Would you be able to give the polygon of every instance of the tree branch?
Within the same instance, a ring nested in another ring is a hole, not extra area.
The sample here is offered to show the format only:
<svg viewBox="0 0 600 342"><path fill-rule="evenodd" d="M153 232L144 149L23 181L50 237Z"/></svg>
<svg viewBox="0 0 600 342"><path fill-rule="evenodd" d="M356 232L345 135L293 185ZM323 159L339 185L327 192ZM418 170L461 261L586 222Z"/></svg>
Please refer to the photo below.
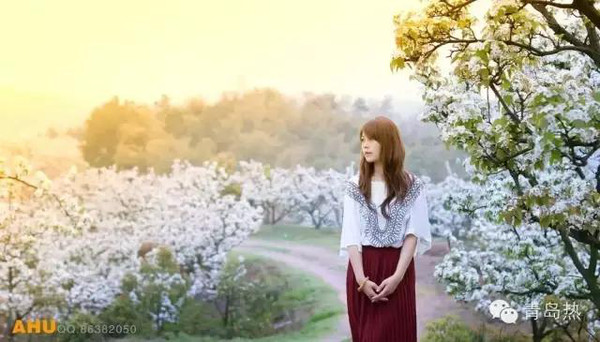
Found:
<svg viewBox="0 0 600 342"><path fill-rule="evenodd" d="M575 7L574 6L573 2L572 2L568 4L558 3L550 1L545 1L525 0L524 2L528 4L544 6L548 6L565 9L572 9Z"/></svg>
<svg viewBox="0 0 600 342"><path fill-rule="evenodd" d="M549 27L555 32L555 34L563 36L564 39L570 43L576 46L585 46L585 44L578 39L563 27L559 24L555 17L548 11L544 5L532 4L532 7L536 10L545 18L547 22Z"/></svg>
<svg viewBox="0 0 600 342"><path fill-rule="evenodd" d="M565 228L557 227L559 233L562 241L563 241L565 250L571 259L573 263L582 276L587 285L590 292L590 299L596 307L600 307L600 289L598 286L598 278L594 274L589 272L587 268L583 265L575 249Z"/></svg>
<svg viewBox="0 0 600 342"><path fill-rule="evenodd" d="M586 30L588 34L589 44L592 49L600 52L600 38L598 37L598 33L596 32L596 28L589 22L586 21L584 24L585 24Z"/></svg>
<svg viewBox="0 0 600 342"><path fill-rule="evenodd" d="M580 13L584 15L594 24L596 28L600 29L600 13L594 6L594 2L586 0L572 0L575 7Z"/></svg>
<svg viewBox="0 0 600 342"><path fill-rule="evenodd" d="M600 52L596 51L589 47L584 45L580 46L575 45L565 46L559 46L552 50L543 51L532 46L509 40L501 41L508 45L518 47L527 51L534 55L539 57L551 55L564 51L576 51L581 52L587 55L594 60L596 64L600 65Z"/></svg>

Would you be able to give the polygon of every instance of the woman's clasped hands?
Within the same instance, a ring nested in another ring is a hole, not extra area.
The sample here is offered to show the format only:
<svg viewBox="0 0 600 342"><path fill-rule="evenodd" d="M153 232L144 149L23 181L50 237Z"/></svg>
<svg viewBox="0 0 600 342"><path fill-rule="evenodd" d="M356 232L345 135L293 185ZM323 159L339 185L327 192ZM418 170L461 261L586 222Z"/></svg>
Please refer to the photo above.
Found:
<svg viewBox="0 0 600 342"><path fill-rule="evenodd" d="M370 299L372 303L379 302L387 302L389 299L386 297L394 292L401 281L401 277L393 275L383 280L378 286L374 281L367 280L363 286L362 291Z"/></svg>

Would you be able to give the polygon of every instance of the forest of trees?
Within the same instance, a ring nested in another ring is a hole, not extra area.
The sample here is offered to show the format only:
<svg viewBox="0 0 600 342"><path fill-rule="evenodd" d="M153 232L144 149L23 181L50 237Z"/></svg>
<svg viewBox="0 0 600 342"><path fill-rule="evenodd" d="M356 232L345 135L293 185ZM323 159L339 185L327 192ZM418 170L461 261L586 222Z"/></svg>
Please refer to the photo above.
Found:
<svg viewBox="0 0 600 342"><path fill-rule="evenodd" d="M446 172L444 164L448 159L453 162L461 155L454 150L449 150L441 143L434 125L421 123L415 116L406 115L406 109L394 108L390 96L378 101L367 101L362 98L341 97L330 94L306 94L300 99L290 97L272 89L255 89L246 93L224 94L217 103L209 104L201 99L189 99L185 105L174 105L166 95L152 105L137 104L131 101L123 101L116 97L93 109L79 135L83 157L90 166L101 167L116 164L121 170L136 166L142 171L152 167L158 173L167 172L174 159L185 159L196 165L208 160L215 160L227 165L233 165L236 161L252 159L278 167L293 167L298 164L315 167L319 169L330 168L342 170L352 162L358 162L359 144L358 131L364 122L375 115L386 115L395 119L399 126L407 148L407 167L415 172L429 175L434 180L442 179ZM457 164L456 169L461 174L461 166Z"/></svg>

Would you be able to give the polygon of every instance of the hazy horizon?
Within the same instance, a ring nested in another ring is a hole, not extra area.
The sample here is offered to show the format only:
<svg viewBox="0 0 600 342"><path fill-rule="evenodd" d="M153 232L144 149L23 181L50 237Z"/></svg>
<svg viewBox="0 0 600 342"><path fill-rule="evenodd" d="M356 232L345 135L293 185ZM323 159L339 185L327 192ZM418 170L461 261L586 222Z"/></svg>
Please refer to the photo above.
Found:
<svg viewBox="0 0 600 342"><path fill-rule="evenodd" d="M23 1L3 6L0 24L6 51L0 57L0 135L6 138L23 138L48 127L69 127L82 122L93 108L115 96L141 103L151 104L165 94L176 104L193 97L201 97L211 102L217 101L223 92L234 91L241 92L257 88L270 87L292 97L307 92L380 98L389 95L401 102L414 103L420 98L417 84L408 80L407 72L391 74L389 63L394 47L392 16L410 5L381 0L366 3L361 1L309 0L301 2L258 0L228 0L217 3L176 1L165 4L136 1L126 2L107 1L100 3Z"/></svg>

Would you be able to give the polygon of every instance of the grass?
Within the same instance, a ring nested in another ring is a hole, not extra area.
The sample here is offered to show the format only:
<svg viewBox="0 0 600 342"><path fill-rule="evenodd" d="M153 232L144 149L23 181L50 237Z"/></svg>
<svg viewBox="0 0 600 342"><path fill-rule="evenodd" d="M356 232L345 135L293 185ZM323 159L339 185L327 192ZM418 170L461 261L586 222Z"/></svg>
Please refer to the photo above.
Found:
<svg viewBox="0 0 600 342"><path fill-rule="evenodd" d="M339 251L340 237L341 231L337 228L333 228L327 227L319 229L312 227L293 225L280 225L263 225L258 232L251 236L254 238L272 241L284 241L299 244L310 245L314 245L325 248L334 252L337 254ZM432 243L444 242L447 240L442 237L432 236Z"/></svg>
<svg viewBox="0 0 600 342"><path fill-rule="evenodd" d="M264 250L271 251L281 253L288 253L291 251L288 249L283 247L267 246L263 246L260 248Z"/></svg>
<svg viewBox="0 0 600 342"><path fill-rule="evenodd" d="M308 321L300 330L256 339L238 338L224 340L216 338L200 336L191 336L183 333L176 336L165 338L143 339L134 337L112 341L126 342L149 341L161 342L165 341L188 342L280 342L287 342L310 341L318 340L336 329L340 318L339 314L343 314L345 309L337 297L335 290L318 278L298 270L281 267L282 271L295 286L288 295L294 301L289 303L291 307L312 307L314 311ZM255 255L250 252L231 251L229 257L236 257L242 254L248 263L256 262L277 264L274 261Z"/></svg>
<svg viewBox="0 0 600 342"><path fill-rule="evenodd" d="M337 253L339 249L340 237L341 233L339 229L329 228L324 228L316 229L312 227L293 225L263 225L259 231L251 237L272 241L288 241L293 243L318 246L323 247Z"/></svg>

